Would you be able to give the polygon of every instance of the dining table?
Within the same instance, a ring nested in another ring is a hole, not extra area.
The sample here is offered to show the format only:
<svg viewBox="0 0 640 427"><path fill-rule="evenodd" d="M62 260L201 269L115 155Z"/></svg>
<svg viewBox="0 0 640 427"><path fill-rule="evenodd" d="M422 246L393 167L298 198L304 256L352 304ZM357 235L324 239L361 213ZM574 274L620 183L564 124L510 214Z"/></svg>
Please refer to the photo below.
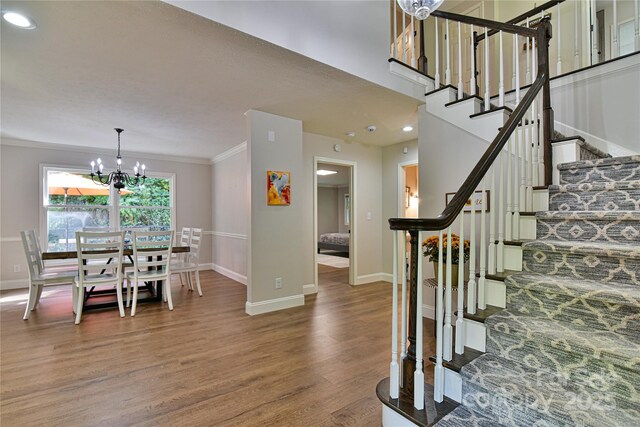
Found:
<svg viewBox="0 0 640 427"><path fill-rule="evenodd" d="M116 296L116 288L104 289L92 289L84 289L83 310L92 310L115 307L119 307L116 299L112 298L104 301L104 297L112 296ZM141 290L148 290L149 296L145 298L138 298L137 304L151 302L160 302L163 300L162 289L163 281L147 281ZM77 251L60 251L42 252L42 261L54 260L77 259ZM126 263L133 268L133 247L130 245L125 245L123 252L123 257L127 257L130 263ZM190 246L172 246L172 254L182 254L190 252ZM153 248L138 248L138 254L148 251L153 251L157 249ZM90 298L95 300L99 298L101 302L94 302L90 303Z"/></svg>

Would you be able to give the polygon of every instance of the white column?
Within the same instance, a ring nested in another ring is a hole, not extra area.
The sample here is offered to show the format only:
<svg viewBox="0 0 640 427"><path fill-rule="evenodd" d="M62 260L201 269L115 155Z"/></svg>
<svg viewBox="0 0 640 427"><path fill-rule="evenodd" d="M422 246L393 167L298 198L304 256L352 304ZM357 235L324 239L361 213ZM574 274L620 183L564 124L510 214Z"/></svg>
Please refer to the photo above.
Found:
<svg viewBox="0 0 640 427"><path fill-rule="evenodd" d="M487 205L486 182L487 179L485 175L482 182L482 196L481 219L480 254L480 276L478 282L477 296L478 308L481 309L486 309L485 297L485 293L486 257L487 246L486 237L486 209Z"/></svg>
<svg viewBox="0 0 640 427"><path fill-rule="evenodd" d="M475 192L472 196L472 200L470 218L470 248L469 271L469 278L467 296L467 311L472 314L475 314L476 310L476 236L475 232L476 220L475 211L476 213Z"/></svg>
<svg viewBox="0 0 640 427"><path fill-rule="evenodd" d="M434 400L442 403L444 395L444 381L443 354L443 274L439 274L438 279L436 301L436 364L434 370ZM439 272L444 271L443 258L443 233L441 229L439 233L438 266Z"/></svg>
<svg viewBox="0 0 640 427"><path fill-rule="evenodd" d="M434 89L438 89L440 85L440 76L439 53L439 40L438 19L439 18L435 17L435 73L434 80L435 82Z"/></svg>
<svg viewBox="0 0 640 427"><path fill-rule="evenodd" d="M490 108L490 90L489 85L490 81L489 70L489 43L488 30L485 26L484 50L484 54L485 62L484 66L485 82L484 107L487 112Z"/></svg>
<svg viewBox="0 0 640 427"><path fill-rule="evenodd" d="M398 233L394 231L393 234L394 239L393 248L393 272L392 295L392 344L390 370L390 398L398 398L399 394L399 375L398 352L398 285Z"/></svg>
<svg viewBox="0 0 640 427"><path fill-rule="evenodd" d="M556 28L554 34L557 40L557 58L556 75L562 74L562 58L561 53L562 49L561 38L562 33L561 28L561 18L560 9L561 3L557 3L557 21Z"/></svg>
<svg viewBox="0 0 640 427"><path fill-rule="evenodd" d="M445 22L445 26L446 54L446 59L445 80L445 84L450 86L451 82L450 59L450 43L449 22L448 18Z"/></svg>
<svg viewBox="0 0 640 427"><path fill-rule="evenodd" d="M458 20L458 84L457 99L462 99L464 95L463 87L462 72L462 53L461 30L461 24Z"/></svg>
<svg viewBox="0 0 640 427"><path fill-rule="evenodd" d="M505 89L504 88L504 65L503 42L503 33L501 30L499 33L499 105L500 107L504 106Z"/></svg>
<svg viewBox="0 0 640 427"><path fill-rule="evenodd" d="M476 95L476 75L475 60L474 37L474 29L472 24L471 26L470 49L470 67L471 71L470 82L470 92L471 96Z"/></svg>
<svg viewBox="0 0 640 427"><path fill-rule="evenodd" d="M423 316L422 312L423 290L423 262L422 257L419 256L417 268L417 277L418 281L417 286L417 293L416 297L417 301L416 307L416 369L414 373L414 407L419 410L424 409L424 383L423 360ZM422 232L418 232L418 245L422 240Z"/></svg>
<svg viewBox="0 0 640 427"><path fill-rule="evenodd" d="M612 44L612 48L611 59L617 58L619 55L619 39L618 41L619 33L618 29L617 10L617 1L613 0L613 27Z"/></svg>
<svg viewBox="0 0 640 427"><path fill-rule="evenodd" d="M458 274L457 293L457 316L455 330L455 352L458 354L464 354L464 342L465 338L464 321L464 264L464 210L459 214L460 222L460 238ZM472 196L472 205L474 200L473 194Z"/></svg>
<svg viewBox="0 0 640 427"><path fill-rule="evenodd" d="M450 361L452 357L452 341L453 333L451 321L452 321L452 285L453 287L452 278L452 231L451 227L447 227L447 247L446 270L445 302L444 331L443 335L444 341L443 357L445 361Z"/></svg>

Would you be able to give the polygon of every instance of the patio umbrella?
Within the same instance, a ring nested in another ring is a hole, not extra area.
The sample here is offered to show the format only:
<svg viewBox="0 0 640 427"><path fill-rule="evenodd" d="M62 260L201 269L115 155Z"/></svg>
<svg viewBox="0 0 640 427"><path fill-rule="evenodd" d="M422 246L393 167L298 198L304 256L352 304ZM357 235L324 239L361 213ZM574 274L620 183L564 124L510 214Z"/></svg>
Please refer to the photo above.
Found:
<svg viewBox="0 0 640 427"><path fill-rule="evenodd" d="M48 195L80 196L101 195L110 195L110 188L94 182L92 180L79 175L66 172L57 172L48 174ZM119 194L131 194L132 192L123 188Z"/></svg>

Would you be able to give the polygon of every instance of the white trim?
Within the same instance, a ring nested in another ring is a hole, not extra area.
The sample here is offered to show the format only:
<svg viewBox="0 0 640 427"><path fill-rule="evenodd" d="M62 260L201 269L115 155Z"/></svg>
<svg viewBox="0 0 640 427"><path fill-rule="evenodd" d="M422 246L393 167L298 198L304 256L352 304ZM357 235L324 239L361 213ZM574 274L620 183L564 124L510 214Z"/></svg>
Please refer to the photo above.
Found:
<svg viewBox="0 0 640 427"><path fill-rule="evenodd" d="M211 164L215 164L223 161L231 157L244 151L246 151L247 147L247 143L246 141L242 143L227 150L222 153L217 155L211 160Z"/></svg>
<svg viewBox="0 0 640 427"><path fill-rule="evenodd" d="M213 270L213 263L199 263L198 266L198 271L209 270Z"/></svg>
<svg viewBox="0 0 640 427"><path fill-rule="evenodd" d="M422 308L423 318L435 319L435 306L428 305L423 303Z"/></svg>
<svg viewBox="0 0 640 427"><path fill-rule="evenodd" d="M29 278L24 278L22 279L4 280L0 281L0 290L5 291L3 290L20 289L28 289L29 285Z"/></svg>
<svg viewBox="0 0 640 427"><path fill-rule="evenodd" d="M300 306L304 306L304 295L300 294L301 295L296 295L285 297L262 301L256 302L254 303L247 301L245 307L245 312L250 315L256 315L276 311Z"/></svg>
<svg viewBox="0 0 640 427"><path fill-rule="evenodd" d="M602 151L610 154L614 157L621 157L636 154L636 153L615 143L606 140L581 130L555 120L554 121L554 127L557 131L566 135L567 134L577 135L582 137L586 140L588 144L592 145ZM575 140L571 140L573 143Z"/></svg>
<svg viewBox="0 0 640 427"><path fill-rule="evenodd" d="M381 273L376 273L359 276L358 275L354 285L360 285L377 282L382 282L380 281L392 283L393 279L393 275L388 273L384 273L380 272Z"/></svg>
<svg viewBox="0 0 640 427"><path fill-rule="evenodd" d="M107 155L114 155L114 150L105 148L81 146L33 141L2 137L0 140L0 145L5 146L12 146L29 148L44 149L63 151L70 151L78 153L83 153ZM200 164L211 165L211 158L206 158L182 156L153 153L136 152L127 150L127 157L137 157L152 160L169 161L183 163Z"/></svg>
<svg viewBox="0 0 640 427"><path fill-rule="evenodd" d="M434 90L434 86L435 84L433 79L410 69L403 65L397 63L392 60L389 64L389 69L390 73L394 74L412 83L420 85L424 89L428 92Z"/></svg>
<svg viewBox="0 0 640 427"><path fill-rule="evenodd" d="M382 419L381 423L382 427L417 427L417 425L412 422L384 404L381 404L382 408Z"/></svg>
<svg viewBox="0 0 640 427"><path fill-rule="evenodd" d="M419 167L419 159L410 160L398 163L398 189L397 187L398 194L397 217L400 218L404 217L404 209L403 209L405 205L404 201L406 182L406 174L405 167L414 166ZM419 187L419 175L418 178L418 195L420 190Z"/></svg>
<svg viewBox="0 0 640 427"><path fill-rule="evenodd" d="M247 235L243 234L234 233L230 233L217 231L212 231L209 233L215 237L221 237L237 239L243 240L247 240Z"/></svg>
<svg viewBox="0 0 640 427"><path fill-rule="evenodd" d="M19 237L1 237L0 239L0 243L19 242L21 242L21 238Z"/></svg>
<svg viewBox="0 0 640 427"><path fill-rule="evenodd" d="M318 293L318 289L316 284L308 284L303 286L303 294L305 295L309 295Z"/></svg>
<svg viewBox="0 0 640 427"><path fill-rule="evenodd" d="M246 286L247 284L247 276L226 268L214 263L211 263L211 269L225 276Z"/></svg>
<svg viewBox="0 0 640 427"><path fill-rule="evenodd" d="M350 167L350 186L351 208L350 223L349 280L350 285L356 284L357 278L357 226L358 222L357 217L357 188L357 162L345 160L314 156L313 169L313 246L313 261L314 281L318 284L318 266L317 262L318 232L318 220L317 216L318 198L318 188L317 175L318 163L324 163Z"/></svg>
<svg viewBox="0 0 640 427"><path fill-rule="evenodd" d="M338 188L336 189L343 188L347 188L350 186L347 184L328 184L318 183L318 185L317 186L321 188Z"/></svg>

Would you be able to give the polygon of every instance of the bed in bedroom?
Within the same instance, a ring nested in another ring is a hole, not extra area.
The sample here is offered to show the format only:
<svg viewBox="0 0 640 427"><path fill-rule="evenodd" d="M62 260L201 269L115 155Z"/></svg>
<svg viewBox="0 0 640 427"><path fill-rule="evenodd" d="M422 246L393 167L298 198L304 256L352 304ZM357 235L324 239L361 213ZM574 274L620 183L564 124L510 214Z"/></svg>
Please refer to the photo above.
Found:
<svg viewBox="0 0 640 427"><path fill-rule="evenodd" d="M318 243L318 254L322 250L331 250L340 252L349 253L349 247L350 233L325 233L321 234Z"/></svg>

